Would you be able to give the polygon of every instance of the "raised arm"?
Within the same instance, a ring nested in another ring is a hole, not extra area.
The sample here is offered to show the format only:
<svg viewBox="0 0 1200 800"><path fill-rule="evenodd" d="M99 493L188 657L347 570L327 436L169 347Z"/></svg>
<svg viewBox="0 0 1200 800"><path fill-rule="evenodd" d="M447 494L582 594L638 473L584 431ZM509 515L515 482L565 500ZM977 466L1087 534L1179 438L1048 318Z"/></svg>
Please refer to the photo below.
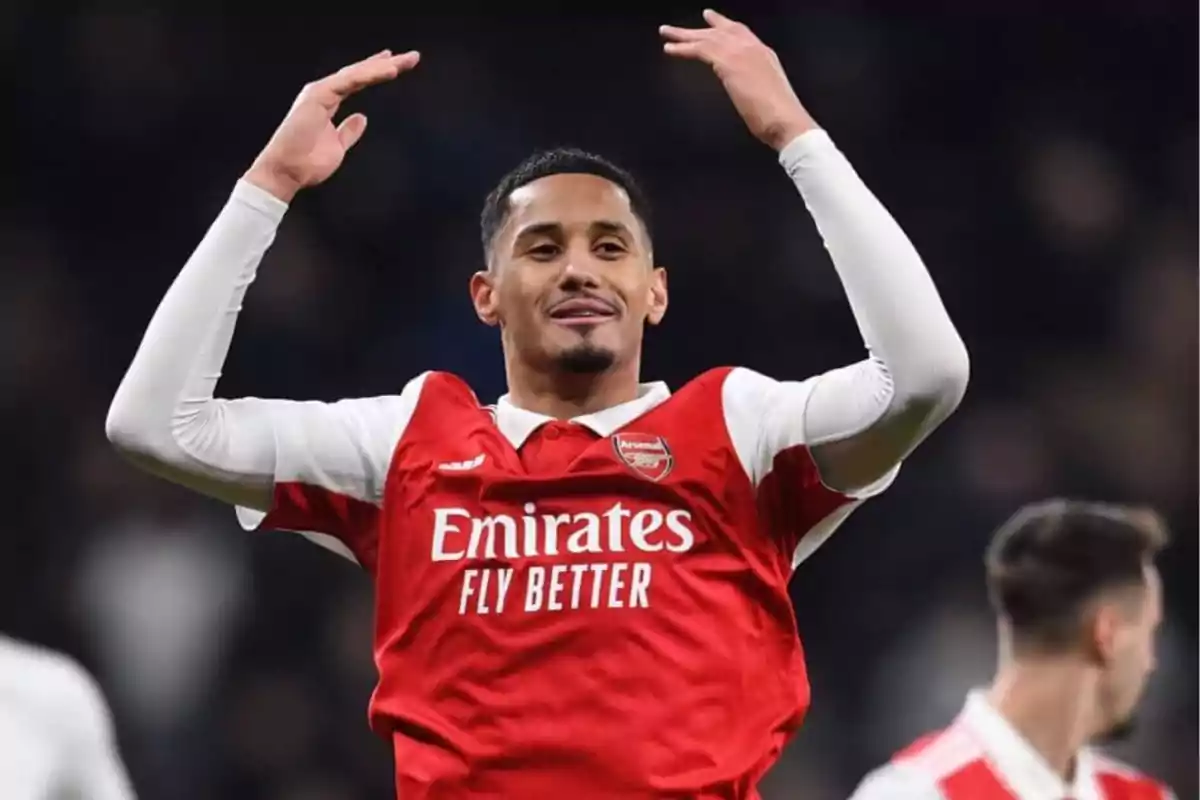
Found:
<svg viewBox="0 0 1200 800"><path fill-rule="evenodd" d="M275 480L283 462L324 460L352 465L357 458L377 464L388 453L364 451L376 444L386 446L386 437L372 440L371 433L388 429L402 404L398 398L375 398L327 403L250 398L230 400L213 398L245 294L287 206L281 200L243 179L161 302L150 323L137 352L112 401L106 423L108 438L122 453L150 472L231 504L267 512L272 506Z"/></svg>
<svg viewBox="0 0 1200 800"><path fill-rule="evenodd" d="M898 224L860 179L823 130L812 129L794 139L780 153L780 161L799 189L829 251L869 354L864 361L818 376L803 409L788 401L787 391L780 392L776 430L786 430L802 419L802 433L827 486L851 492L881 480L957 407L966 389L970 370L967 352L920 257Z"/></svg>
<svg viewBox="0 0 1200 800"><path fill-rule="evenodd" d="M410 416L422 384L417 378L398 396L327 403L256 399L220 400L213 397L245 294L291 200L299 190L328 179L366 128L365 116L352 115L335 127L332 119L343 99L362 88L390 79L417 64L416 53L393 56L386 51L305 87L263 152L244 177L161 302L110 407L106 425L108 437L120 451L151 472L231 504L262 512L279 511L289 492L294 506L307 509L307 518L283 512L281 521L340 536L379 494L392 447Z"/></svg>
<svg viewBox="0 0 1200 800"><path fill-rule="evenodd" d="M826 487L848 494L868 494L886 484L899 464L959 403L968 382L969 364L966 349L947 314L928 271L907 236L797 99L777 58L747 27L713 12L705 12L710 27L696 30L664 27L667 53L705 61L714 69L751 131L776 151L814 218L845 290L868 351L868 359L802 383L778 382L744 371L731 376L726 396L755 406L742 415L758 419L757 469L768 471L779 452L804 445Z"/></svg>

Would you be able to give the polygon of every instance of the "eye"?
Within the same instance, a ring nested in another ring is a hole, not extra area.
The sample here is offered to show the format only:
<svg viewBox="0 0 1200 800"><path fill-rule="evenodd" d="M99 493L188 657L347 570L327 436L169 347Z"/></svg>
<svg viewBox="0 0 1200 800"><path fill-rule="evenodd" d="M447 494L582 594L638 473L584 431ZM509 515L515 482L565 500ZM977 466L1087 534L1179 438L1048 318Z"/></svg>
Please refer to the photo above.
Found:
<svg viewBox="0 0 1200 800"><path fill-rule="evenodd" d="M560 250L558 246L552 243L547 242L533 246L527 250L527 254L536 260L543 261L550 260L556 257Z"/></svg>
<svg viewBox="0 0 1200 800"><path fill-rule="evenodd" d="M619 256L626 252L626 248L621 242L613 240L606 240L598 243L595 249L602 255L612 257Z"/></svg>

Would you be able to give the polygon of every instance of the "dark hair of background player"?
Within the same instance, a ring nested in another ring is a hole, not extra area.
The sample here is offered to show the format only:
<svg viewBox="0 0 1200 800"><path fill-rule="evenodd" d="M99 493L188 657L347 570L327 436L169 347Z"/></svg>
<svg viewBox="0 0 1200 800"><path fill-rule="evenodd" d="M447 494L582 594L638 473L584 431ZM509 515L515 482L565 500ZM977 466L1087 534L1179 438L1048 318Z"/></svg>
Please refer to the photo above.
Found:
<svg viewBox="0 0 1200 800"><path fill-rule="evenodd" d="M1025 506L998 530L986 554L987 582L991 603L1010 629L1014 653L1053 653L1072 649L1080 640L1089 604L1106 593L1145 586L1145 568L1168 542L1168 532L1161 518L1151 510L1110 504L1057 499Z"/></svg>

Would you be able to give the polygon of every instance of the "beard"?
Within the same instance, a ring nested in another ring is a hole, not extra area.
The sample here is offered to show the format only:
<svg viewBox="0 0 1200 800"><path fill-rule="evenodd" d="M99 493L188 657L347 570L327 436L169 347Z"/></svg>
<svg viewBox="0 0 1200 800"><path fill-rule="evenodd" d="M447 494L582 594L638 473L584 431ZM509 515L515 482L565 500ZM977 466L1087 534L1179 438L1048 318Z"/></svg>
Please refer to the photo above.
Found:
<svg viewBox="0 0 1200 800"><path fill-rule="evenodd" d="M564 351L555 358L555 365L561 372L574 375L593 375L606 371L614 365L616 357L614 352L606 348L600 347L590 342L585 341Z"/></svg>
<svg viewBox="0 0 1200 800"><path fill-rule="evenodd" d="M1115 744L1129 740L1137 730L1137 715L1132 713L1111 726L1107 730L1100 733L1096 738L1097 744Z"/></svg>

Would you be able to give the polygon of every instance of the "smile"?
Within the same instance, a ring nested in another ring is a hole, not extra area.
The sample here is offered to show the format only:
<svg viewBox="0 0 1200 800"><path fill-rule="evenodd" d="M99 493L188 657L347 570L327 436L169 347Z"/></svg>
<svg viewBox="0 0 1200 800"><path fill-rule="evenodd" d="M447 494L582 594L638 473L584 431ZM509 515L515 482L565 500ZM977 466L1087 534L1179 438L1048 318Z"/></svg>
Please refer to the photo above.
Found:
<svg viewBox="0 0 1200 800"><path fill-rule="evenodd" d="M550 308L549 317L557 323L565 325L595 325L617 317L617 311L611 304L594 298L580 298L563 301Z"/></svg>

